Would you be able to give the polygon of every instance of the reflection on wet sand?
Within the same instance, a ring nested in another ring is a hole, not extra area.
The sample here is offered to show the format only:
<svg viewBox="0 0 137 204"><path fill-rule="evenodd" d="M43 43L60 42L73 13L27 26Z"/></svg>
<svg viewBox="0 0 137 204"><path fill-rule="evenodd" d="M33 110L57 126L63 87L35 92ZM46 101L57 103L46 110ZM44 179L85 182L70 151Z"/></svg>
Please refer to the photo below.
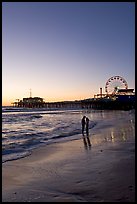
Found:
<svg viewBox="0 0 137 204"><path fill-rule="evenodd" d="M123 142L124 142L131 139L131 137L135 137L135 128L134 121L132 120L129 121L128 120L126 124L119 124L117 128L113 127L101 130L103 131L103 134L96 134L96 135L92 133L91 141L92 143L92 148L94 145L98 145L102 143L103 142L110 142L114 144L118 144L116 143L120 141ZM88 146L88 139L83 136L83 140L85 144L86 145L84 146ZM87 142L87 145L86 144Z"/></svg>
<svg viewBox="0 0 137 204"><path fill-rule="evenodd" d="M83 140L85 149L91 149L91 143L89 137L89 135L85 136L83 134Z"/></svg>
<svg viewBox="0 0 137 204"><path fill-rule="evenodd" d="M129 114L128 116L124 118L124 123L123 120L123 116L121 116L120 120L116 121L114 121L114 124L111 124L111 117L109 122L109 118L107 118L108 120L108 125L101 126L102 128L100 132L100 124L98 124L93 128L86 129L85 133L84 131L83 133L83 137L82 137L85 149L90 149L91 147L91 142L93 147L97 145L102 145L102 143L112 143L113 145L117 145L119 141L124 143L131 140L135 137L135 118L133 114ZM105 117L104 112L101 112L102 116L102 118Z"/></svg>

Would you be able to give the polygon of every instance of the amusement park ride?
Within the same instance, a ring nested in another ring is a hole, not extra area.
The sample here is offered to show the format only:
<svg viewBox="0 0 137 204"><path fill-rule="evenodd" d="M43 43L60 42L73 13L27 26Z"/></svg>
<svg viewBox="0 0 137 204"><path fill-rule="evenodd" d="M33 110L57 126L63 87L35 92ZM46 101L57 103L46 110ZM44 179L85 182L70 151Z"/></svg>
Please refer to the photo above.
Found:
<svg viewBox="0 0 137 204"><path fill-rule="evenodd" d="M133 93L134 89L128 89L128 85L126 81L123 77L119 76L112 76L114 77L110 77L107 81L105 85L105 92L107 93L103 94L102 92L102 88L100 88L100 93L96 95L94 95L94 98L113 98L120 95L135 95L134 91Z"/></svg>

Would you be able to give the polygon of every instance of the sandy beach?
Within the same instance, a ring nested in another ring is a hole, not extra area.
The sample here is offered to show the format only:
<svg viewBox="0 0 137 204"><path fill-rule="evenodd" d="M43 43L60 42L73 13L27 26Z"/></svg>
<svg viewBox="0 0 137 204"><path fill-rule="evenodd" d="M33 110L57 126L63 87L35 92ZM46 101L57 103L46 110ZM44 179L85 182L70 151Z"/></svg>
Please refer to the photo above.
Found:
<svg viewBox="0 0 137 204"><path fill-rule="evenodd" d="M108 129L99 135L89 135L89 140L81 135L81 139L47 145L32 151L30 156L20 159L3 163L2 170L2 201L5 202L76 202L135 202L135 144L134 137L129 129L126 135L122 135L122 133L115 128L113 131L113 138L112 135L112 130Z"/></svg>

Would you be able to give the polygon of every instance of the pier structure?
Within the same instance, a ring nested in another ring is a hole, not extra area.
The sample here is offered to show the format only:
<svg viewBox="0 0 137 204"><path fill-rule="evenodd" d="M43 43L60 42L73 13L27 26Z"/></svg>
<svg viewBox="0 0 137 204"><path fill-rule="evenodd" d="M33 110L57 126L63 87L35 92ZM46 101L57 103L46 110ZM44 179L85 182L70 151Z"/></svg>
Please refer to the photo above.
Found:
<svg viewBox="0 0 137 204"><path fill-rule="evenodd" d="M106 93L103 93L102 87L100 87L100 93L95 95L94 94L94 98L92 98L81 100L70 101L52 102L45 102L43 98L39 97L32 97L32 93L30 88L30 97L26 98L23 98L23 100L15 99L18 100L12 103L14 107L36 108L57 109L126 109L126 110L135 108L135 94L134 89L129 89L126 80L122 77L118 76L114 76L109 78L106 83L105 90Z"/></svg>
<svg viewBox="0 0 137 204"><path fill-rule="evenodd" d="M102 109L100 110L107 109L131 109L135 108L135 95L117 95L117 97L107 98L94 98L76 101L71 101L53 102L47 102L43 101L43 99L39 97L30 98L26 98L18 102L14 102L13 105L15 107L35 108L44 108L48 110L53 109Z"/></svg>
<svg viewBox="0 0 137 204"><path fill-rule="evenodd" d="M45 102L43 98L37 97L31 97L27 98L22 98L24 99L17 102L16 101L11 104L15 107L33 108L38 108L55 109L69 109L82 108L82 106L81 101L69 101L53 102Z"/></svg>

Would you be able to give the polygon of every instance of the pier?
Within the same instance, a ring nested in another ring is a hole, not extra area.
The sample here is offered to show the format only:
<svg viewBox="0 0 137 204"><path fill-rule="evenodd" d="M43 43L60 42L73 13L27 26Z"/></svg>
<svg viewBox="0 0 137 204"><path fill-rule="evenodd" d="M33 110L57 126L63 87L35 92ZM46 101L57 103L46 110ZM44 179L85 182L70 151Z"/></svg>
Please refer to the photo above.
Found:
<svg viewBox="0 0 137 204"><path fill-rule="evenodd" d="M50 109L102 109L100 110L107 109L118 109L127 110L135 108L135 95L130 95L125 97L111 98L95 98L82 100L76 101L71 101L53 102L44 102L41 98L37 97L32 98L26 98L28 99L24 101L14 102L13 105L14 107L18 107L33 108L46 108L47 110ZM37 101L36 99L37 98Z"/></svg>
<svg viewBox="0 0 137 204"><path fill-rule="evenodd" d="M52 102L45 102L43 98L39 97L32 97L31 88L30 91L30 97L26 98L23 98L23 100L16 99L18 100L14 102L11 104L15 107L34 108L59 109L108 109L114 109L125 110L134 109L135 107L135 94L134 89L128 88L128 85L125 79L119 76L115 76L110 78L109 78L106 83L105 88L106 93L102 93L102 87L100 87L100 93L95 95L94 94L94 98L92 98L81 100L70 101ZM119 87L121 86L122 88Z"/></svg>

